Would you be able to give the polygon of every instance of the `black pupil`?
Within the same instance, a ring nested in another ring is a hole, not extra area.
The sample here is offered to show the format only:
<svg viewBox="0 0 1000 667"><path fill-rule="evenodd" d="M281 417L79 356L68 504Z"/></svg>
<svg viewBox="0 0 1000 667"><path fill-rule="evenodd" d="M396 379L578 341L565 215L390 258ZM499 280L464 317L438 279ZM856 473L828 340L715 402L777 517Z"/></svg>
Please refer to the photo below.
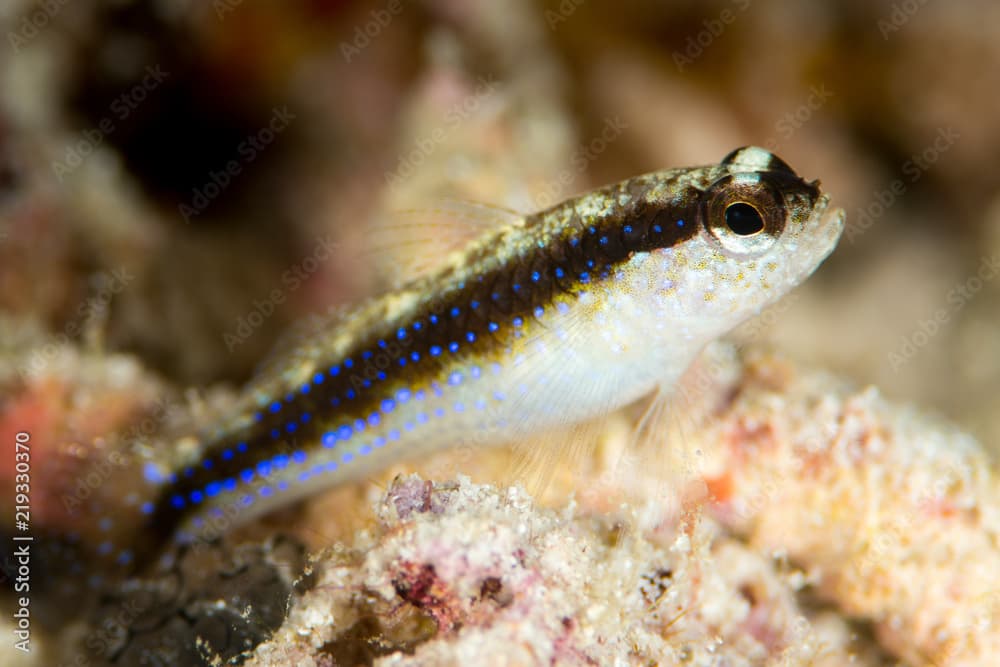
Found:
<svg viewBox="0 0 1000 667"><path fill-rule="evenodd" d="M736 234L742 236L747 236L755 234L764 229L764 222L760 214L757 209L746 203L740 202L729 205L726 209L725 214L726 225Z"/></svg>

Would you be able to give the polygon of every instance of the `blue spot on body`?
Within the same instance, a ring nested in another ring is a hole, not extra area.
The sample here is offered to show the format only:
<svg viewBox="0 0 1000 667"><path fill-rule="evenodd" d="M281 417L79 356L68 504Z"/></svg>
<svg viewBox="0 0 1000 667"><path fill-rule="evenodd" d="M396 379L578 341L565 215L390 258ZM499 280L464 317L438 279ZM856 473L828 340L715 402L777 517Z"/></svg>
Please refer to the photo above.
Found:
<svg viewBox="0 0 1000 667"><path fill-rule="evenodd" d="M470 307L474 310L478 308L480 304L479 303L479 302L474 300L474 301L471 302Z"/></svg>
<svg viewBox="0 0 1000 667"><path fill-rule="evenodd" d="M276 439L280 437L280 433L279 429L275 428L271 430L271 438Z"/></svg>
<svg viewBox="0 0 1000 667"><path fill-rule="evenodd" d="M354 456L353 453L349 452L345 452L342 456L342 462L346 464L353 460Z"/></svg>
<svg viewBox="0 0 1000 667"><path fill-rule="evenodd" d="M267 486L262 486L258 491L259 495L263 497L267 497L271 495L272 491L271 487Z"/></svg>
<svg viewBox="0 0 1000 667"><path fill-rule="evenodd" d="M383 447L386 443L386 439L381 436L377 436L379 437L374 438L373 443L372 443L374 447L379 448Z"/></svg>
<svg viewBox="0 0 1000 667"><path fill-rule="evenodd" d="M245 453L248 449L247 444L246 442L240 442L237 446L237 450L241 453Z"/></svg>
<svg viewBox="0 0 1000 667"><path fill-rule="evenodd" d="M602 236L599 240L599 244L604 246L608 245L610 239L606 236Z"/></svg>
<svg viewBox="0 0 1000 667"><path fill-rule="evenodd" d="M470 369L470 374L472 378L477 379L481 376L481 371L480 367L476 366Z"/></svg>
<svg viewBox="0 0 1000 667"><path fill-rule="evenodd" d="M133 556L132 552L128 550L125 550L120 552L117 558L117 562L121 565L125 565L129 564L132 560Z"/></svg>
<svg viewBox="0 0 1000 667"><path fill-rule="evenodd" d="M580 281L585 284L589 282L589 274L586 272L584 272L580 274Z"/></svg>
<svg viewBox="0 0 1000 667"><path fill-rule="evenodd" d="M516 293L520 291L520 286L519 284L515 284L512 286L512 290Z"/></svg>
<svg viewBox="0 0 1000 667"><path fill-rule="evenodd" d="M455 318L459 316L460 314L460 309L457 307L453 307L450 312L452 317Z"/></svg>
<svg viewBox="0 0 1000 667"><path fill-rule="evenodd" d="M269 461L262 461L257 464L256 468L258 473L262 477L267 477L271 472L271 465Z"/></svg>
<svg viewBox="0 0 1000 667"><path fill-rule="evenodd" d="M155 508L154 504L151 502L146 502L142 504L140 509L142 513L147 515L152 514Z"/></svg>
<svg viewBox="0 0 1000 667"><path fill-rule="evenodd" d="M325 448L333 448L336 444L337 437L335 432L330 431L323 434L321 441Z"/></svg>
<svg viewBox="0 0 1000 667"><path fill-rule="evenodd" d="M531 275L531 279L534 283L539 281L541 277L540 272L536 271L533 271Z"/></svg>
<svg viewBox="0 0 1000 667"><path fill-rule="evenodd" d="M310 413L306 412L301 415L300 420L302 424L307 424L310 419Z"/></svg>
<svg viewBox="0 0 1000 667"><path fill-rule="evenodd" d="M685 225L685 221L681 219L677 221L677 226L680 228L684 226Z"/></svg>
<svg viewBox="0 0 1000 667"><path fill-rule="evenodd" d="M214 481L207 484L205 488L205 495L210 498L216 496L220 492L222 487L221 483L217 481Z"/></svg>
<svg viewBox="0 0 1000 667"><path fill-rule="evenodd" d="M113 523L111 519L107 517L102 517L98 523L98 526L101 531L108 531L112 527Z"/></svg>
<svg viewBox="0 0 1000 667"><path fill-rule="evenodd" d="M426 413L422 412L416 416L417 423L422 424L427 423L428 419L428 415Z"/></svg>
<svg viewBox="0 0 1000 667"><path fill-rule="evenodd" d="M662 232L662 227L658 224L654 224L653 227L653 231L658 234Z"/></svg>
<svg viewBox="0 0 1000 667"><path fill-rule="evenodd" d="M571 248L572 247L576 247L579 243L579 239L574 237L570 241Z"/></svg>
<svg viewBox="0 0 1000 667"><path fill-rule="evenodd" d="M400 433L398 429L394 429L389 431L388 436L388 440L393 441L400 439Z"/></svg>
<svg viewBox="0 0 1000 667"><path fill-rule="evenodd" d="M314 374L312 382L315 384L320 384L324 381L325 377L324 372L318 372Z"/></svg>
<svg viewBox="0 0 1000 667"><path fill-rule="evenodd" d="M494 322L490 322L488 325L488 330L491 332L495 332L499 329L499 325L498 324Z"/></svg>
<svg viewBox="0 0 1000 667"><path fill-rule="evenodd" d="M520 328L523 324L523 319L520 317L515 317L513 320L513 326L517 328Z"/></svg>
<svg viewBox="0 0 1000 667"><path fill-rule="evenodd" d="M359 454L364 456L365 455L369 454L372 450L370 446L368 445L362 445L359 449Z"/></svg>
<svg viewBox="0 0 1000 667"><path fill-rule="evenodd" d="M240 476L241 480L245 483L249 483L253 480L254 473L253 469L248 468L240 472Z"/></svg>
<svg viewBox="0 0 1000 667"><path fill-rule="evenodd" d="M445 414L445 410L439 407L434 410L434 413L435 417L442 418Z"/></svg>
<svg viewBox="0 0 1000 667"><path fill-rule="evenodd" d="M282 480L278 482L277 486L278 486L279 491L285 491L287 490L289 485L287 481Z"/></svg>
<svg viewBox="0 0 1000 667"><path fill-rule="evenodd" d="M148 481L155 484L161 482L163 478L157 466L152 463L146 463L143 468L144 477Z"/></svg>
<svg viewBox="0 0 1000 667"><path fill-rule="evenodd" d="M353 434L353 432L350 426L345 424L339 427L337 434L338 438L345 441L350 440Z"/></svg>
<svg viewBox="0 0 1000 667"><path fill-rule="evenodd" d="M419 320L412 325L414 331L420 331L422 327L422 324Z"/></svg>
<svg viewBox="0 0 1000 667"><path fill-rule="evenodd" d="M344 367L349 369L353 367L353 360L349 358L343 362Z"/></svg>
<svg viewBox="0 0 1000 667"><path fill-rule="evenodd" d="M288 433L292 433L296 430L297 426L298 425L294 422L289 422L286 426L286 430Z"/></svg>
<svg viewBox="0 0 1000 667"><path fill-rule="evenodd" d="M411 360L414 362L418 362L420 358L420 357L419 353L415 351L411 353Z"/></svg>
<svg viewBox="0 0 1000 667"><path fill-rule="evenodd" d="M101 555L107 555L112 551L113 547L112 543L108 541L105 541L98 546L98 553Z"/></svg>
<svg viewBox="0 0 1000 667"><path fill-rule="evenodd" d="M228 478L222 482L223 490L227 492L232 492L236 490L237 483L235 478Z"/></svg>
<svg viewBox="0 0 1000 667"><path fill-rule="evenodd" d="M233 453L230 449L226 449L221 452L220 456L222 460L229 460L233 457Z"/></svg>
<svg viewBox="0 0 1000 667"><path fill-rule="evenodd" d="M363 360L367 360L372 358L373 354L371 351L365 350L362 354L362 358Z"/></svg>
<svg viewBox="0 0 1000 667"><path fill-rule="evenodd" d="M555 271L554 271L556 278L560 278L559 279L563 278L565 274L563 269L560 267L556 267Z"/></svg>
<svg viewBox="0 0 1000 667"><path fill-rule="evenodd" d="M461 373L457 372L451 373L448 379L448 383L455 386L461 383L462 377Z"/></svg>
<svg viewBox="0 0 1000 667"><path fill-rule="evenodd" d="M306 384L301 387L301 393L303 394L307 394L310 392L311 386L310 384Z"/></svg>
<svg viewBox="0 0 1000 667"><path fill-rule="evenodd" d="M459 345L458 343L453 341L449 344L448 348L450 352L455 353L459 349Z"/></svg>
<svg viewBox="0 0 1000 667"><path fill-rule="evenodd" d="M254 500L252 496L248 495L245 495L241 497L241 504L245 506L248 506L252 504L253 500Z"/></svg>
<svg viewBox="0 0 1000 667"><path fill-rule="evenodd" d="M537 318L541 318L544 313L544 308L540 305L535 307L534 312L534 316Z"/></svg>
<svg viewBox="0 0 1000 667"><path fill-rule="evenodd" d="M332 376L336 376L340 373L340 369L339 365L331 367L330 371L330 375Z"/></svg>
<svg viewBox="0 0 1000 667"><path fill-rule="evenodd" d="M352 400L356 397L356 393L353 389L349 389L345 394L345 395L348 400Z"/></svg>
<svg viewBox="0 0 1000 667"><path fill-rule="evenodd" d="M395 402L391 399L386 399L382 400L381 408L383 412L387 414L392 412L395 407Z"/></svg>
<svg viewBox="0 0 1000 667"><path fill-rule="evenodd" d="M435 345L431 347L429 351L430 355L435 357L440 355L443 349L439 346Z"/></svg>
<svg viewBox="0 0 1000 667"><path fill-rule="evenodd" d="M454 411L459 413L464 412L465 408L464 404L460 402L456 402L454 406Z"/></svg>
<svg viewBox="0 0 1000 667"><path fill-rule="evenodd" d="M436 324L438 323L438 319L436 315L432 315L428 318L431 324Z"/></svg>
<svg viewBox="0 0 1000 667"><path fill-rule="evenodd" d="M400 328L397 332L397 338L401 340L406 338L406 332L405 328ZM414 326L415 330L418 327Z"/></svg>
<svg viewBox="0 0 1000 667"><path fill-rule="evenodd" d="M307 455L305 451L301 450L296 450L292 455L292 461L297 464L303 464L307 459Z"/></svg>
<svg viewBox="0 0 1000 667"><path fill-rule="evenodd" d="M280 401L274 401L270 406L269 408L271 413L276 413L280 410L282 405Z"/></svg>
<svg viewBox="0 0 1000 667"><path fill-rule="evenodd" d="M180 509L185 506L185 501L184 497L178 494L179 495L174 495L171 499L171 503L174 508Z"/></svg>
<svg viewBox="0 0 1000 667"><path fill-rule="evenodd" d="M288 463L289 458L287 454L278 454L272 459L272 463L276 470L280 470L286 467Z"/></svg>
<svg viewBox="0 0 1000 667"><path fill-rule="evenodd" d="M474 342L476 339L475 333L473 332L467 332L466 337L467 341L470 343Z"/></svg>
<svg viewBox="0 0 1000 667"><path fill-rule="evenodd" d="M633 228L629 225L625 225L623 228L624 233L628 234L632 234Z"/></svg>

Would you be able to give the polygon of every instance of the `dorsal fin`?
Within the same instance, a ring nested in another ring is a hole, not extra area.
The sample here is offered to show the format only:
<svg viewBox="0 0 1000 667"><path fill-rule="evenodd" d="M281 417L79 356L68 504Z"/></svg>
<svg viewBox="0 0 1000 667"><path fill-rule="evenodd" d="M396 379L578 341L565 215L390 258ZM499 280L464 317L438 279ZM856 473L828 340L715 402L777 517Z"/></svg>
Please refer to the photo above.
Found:
<svg viewBox="0 0 1000 667"><path fill-rule="evenodd" d="M458 199L447 199L426 207L404 209L384 214L375 222L367 240L365 253L371 257L384 285L394 287L433 272L452 253L460 250L482 235L503 227L523 224L526 216L505 208Z"/></svg>

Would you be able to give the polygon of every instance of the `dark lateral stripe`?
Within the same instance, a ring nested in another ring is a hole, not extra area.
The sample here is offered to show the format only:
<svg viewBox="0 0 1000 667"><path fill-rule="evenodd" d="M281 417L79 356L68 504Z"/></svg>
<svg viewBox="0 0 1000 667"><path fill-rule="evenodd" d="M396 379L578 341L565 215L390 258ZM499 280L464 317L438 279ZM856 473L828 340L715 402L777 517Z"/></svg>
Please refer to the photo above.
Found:
<svg viewBox="0 0 1000 667"><path fill-rule="evenodd" d="M554 233L551 221L561 219L567 210L574 211L575 199L529 217L519 239L499 259L496 248L479 248L472 251L463 267L427 280L427 297L411 318L387 321L360 339L340 358L328 358L320 372L306 385L288 387L284 395L276 395L255 417L251 426L228 434L207 446L205 458L178 475L177 481L164 487L151 517L150 527L165 540L182 520L197 510L199 494L204 494L209 484L231 479L278 454L311 447L326 432L367 417L376 410L380 401L402 386L415 386L439 374L443 364L470 354L489 356L504 340L514 318L532 319L536 306L547 308L560 293L574 294L586 285L590 288L609 276L634 253L676 246L697 233L700 192L692 186L673 193L672 205L646 202L642 185L627 181L597 193L631 193L632 203L595 220L583 220L574 213ZM403 351L373 377L367 365L392 346Z"/></svg>

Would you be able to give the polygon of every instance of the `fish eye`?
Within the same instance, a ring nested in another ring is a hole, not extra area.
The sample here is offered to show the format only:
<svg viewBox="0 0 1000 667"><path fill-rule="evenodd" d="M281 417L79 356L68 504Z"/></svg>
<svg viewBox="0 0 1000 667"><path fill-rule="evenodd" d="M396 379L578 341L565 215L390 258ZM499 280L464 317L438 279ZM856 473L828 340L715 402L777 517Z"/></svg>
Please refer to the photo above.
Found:
<svg viewBox="0 0 1000 667"><path fill-rule="evenodd" d="M725 211L725 220L727 225L731 231L740 236L751 236L760 233L764 228L764 222L759 211L751 204L744 202L736 202L729 205Z"/></svg>
<svg viewBox="0 0 1000 667"><path fill-rule="evenodd" d="M757 172L741 172L720 178L709 187L703 198L702 223L713 239L722 250L732 255L746 257L762 255L773 246L785 228L786 209L783 197L777 185L764 174Z"/></svg>

